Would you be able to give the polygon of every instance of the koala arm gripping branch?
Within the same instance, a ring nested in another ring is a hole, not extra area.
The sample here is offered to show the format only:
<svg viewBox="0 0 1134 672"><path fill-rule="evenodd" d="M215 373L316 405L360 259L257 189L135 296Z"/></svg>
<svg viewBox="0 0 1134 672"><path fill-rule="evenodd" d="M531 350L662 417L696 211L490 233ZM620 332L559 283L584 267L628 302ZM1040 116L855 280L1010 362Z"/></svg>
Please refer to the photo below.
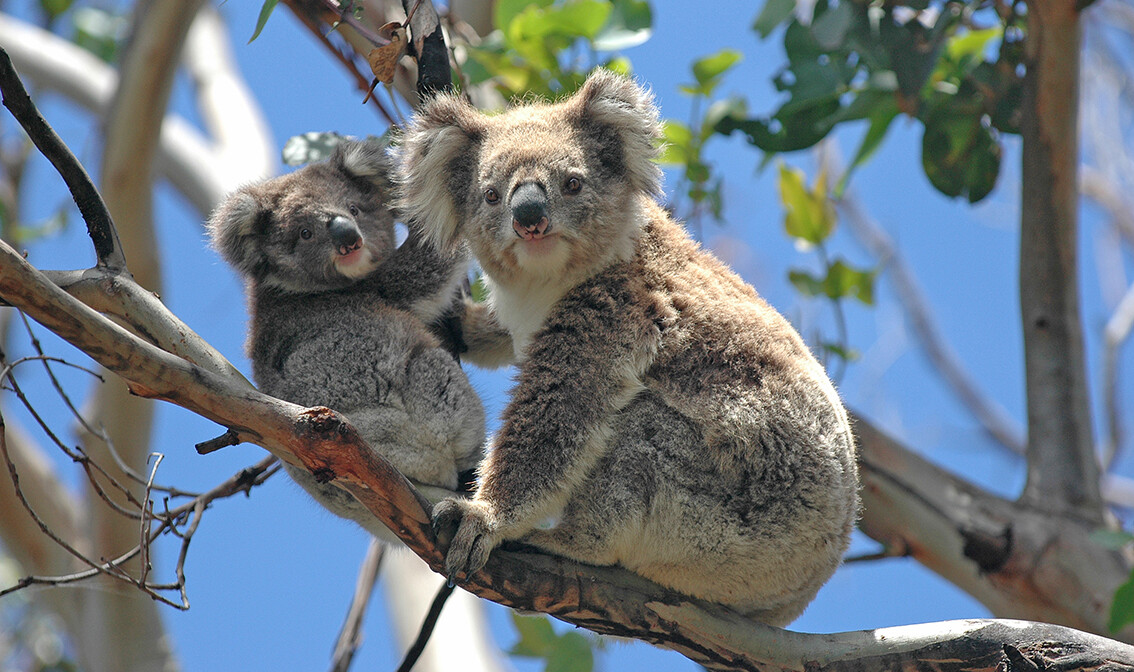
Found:
<svg viewBox="0 0 1134 672"><path fill-rule="evenodd" d="M472 574L484 565L492 549L505 539L516 539L535 528L542 520L558 512L606 450L606 435L612 416L627 405L642 388L641 378L652 362L661 336L654 304L643 289L633 286L625 264L619 264L570 291L555 307L529 347L492 451L481 467L481 481L473 501L445 500L434 509L434 526L442 531L459 522L445 562L450 577Z"/></svg>

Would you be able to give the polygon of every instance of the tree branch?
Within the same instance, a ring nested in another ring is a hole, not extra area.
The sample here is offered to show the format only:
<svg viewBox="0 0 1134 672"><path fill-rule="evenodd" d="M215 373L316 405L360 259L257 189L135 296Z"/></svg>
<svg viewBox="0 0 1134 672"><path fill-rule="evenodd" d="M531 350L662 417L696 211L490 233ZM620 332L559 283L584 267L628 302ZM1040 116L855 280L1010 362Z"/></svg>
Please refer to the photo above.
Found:
<svg viewBox="0 0 1134 672"><path fill-rule="evenodd" d="M236 150L227 148L226 140L209 141L189 123L175 115L167 115L163 123L155 166L192 205L205 217L232 188L261 176L255 164L271 161L276 152L266 134L255 139L260 149L236 162L219 157L231 157ZM89 52L53 34L0 13L0 42L19 71L29 80L44 88L57 91L97 116L105 115L117 83L117 73ZM260 116L258 111L241 107L242 97L225 96L213 98L216 103L228 105L217 116L222 123L247 115ZM245 147L251 144L251 136L242 135ZM223 71L210 70L208 74L222 77ZM200 77L205 76L190 63L190 69ZM207 125L211 115L204 115Z"/></svg>
<svg viewBox="0 0 1134 672"><path fill-rule="evenodd" d="M88 228L100 265L118 270L126 266L118 238L110 219L110 215L99 193L85 170L74 158L70 151L39 113L23 86L6 51L0 47L0 78L3 82L3 104L28 132L39 151L51 162L67 185Z"/></svg>
<svg viewBox="0 0 1134 672"><path fill-rule="evenodd" d="M1028 426L1028 477L1022 501L1039 510L1073 514L1101 525L1104 517L1092 431L1078 293L1077 240L1078 175L1078 88L1081 30L1078 4L1072 0L1028 1L1028 33L1025 43L1026 68L1021 133L1023 139L1020 258L1019 280L1025 356Z"/></svg>
<svg viewBox="0 0 1134 672"><path fill-rule="evenodd" d="M816 669L814 661L831 669L846 669L853 661L885 656L899 667L912 670L928 656L957 658L956 670L977 652L990 659L1002 660L1004 644L1038 651L1044 641L1061 641L1134 668L1134 649L1108 640L1054 626L976 622L944 627L948 643L923 626L889 630L884 640L875 634L803 635L756 624L724 608L679 595L617 567L588 567L560 558L528 552L514 547L494 553L485 569L461 586L478 595L516 608L546 612L568 622L603 633L635 637L679 651L702 663L740 669ZM442 555L435 544L425 505L402 475L367 448L353 428L329 409L306 409L257 393L143 342L55 287L6 244L0 244L0 296L27 311L29 315L127 380L132 390L143 396L170 401L235 429L241 436L351 492L437 572L442 570Z"/></svg>

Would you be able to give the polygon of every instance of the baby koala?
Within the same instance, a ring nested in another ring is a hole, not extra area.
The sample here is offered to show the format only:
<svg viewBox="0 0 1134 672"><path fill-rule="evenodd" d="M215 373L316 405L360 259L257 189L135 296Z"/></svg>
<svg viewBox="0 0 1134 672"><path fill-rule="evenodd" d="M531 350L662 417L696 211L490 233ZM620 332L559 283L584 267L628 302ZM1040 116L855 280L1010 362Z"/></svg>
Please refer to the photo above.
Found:
<svg viewBox="0 0 1134 672"><path fill-rule="evenodd" d="M389 161L382 144L347 140L338 146L328 160L234 192L213 214L207 226L214 246L245 278L250 310L250 327L247 344L255 381L263 392L305 406L325 405L344 414L372 449L418 485L434 501L459 489L483 455L484 410L458 362L441 345L429 328L453 303L468 268L464 252L439 253L415 236L395 248L395 220L389 209ZM319 482L303 468L284 465L292 478L330 511L355 521L383 540L396 541L396 537L345 490Z"/></svg>
<svg viewBox="0 0 1134 672"><path fill-rule="evenodd" d="M445 561L451 576L477 572L503 540L518 540L581 562L625 567L671 589L730 607L769 624L785 625L799 615L840 563L859 509L855 448L847 415L832 384L795 330L732 271L693 241L656 201L661 174L653 162L660 126L651 95L629 79L599 70L576 94L556 104L526 104L494 116L483 115L456 96L439 96L421 108L403 137L397 174L403 210L440 250L453 250L466 239L486 275L489 314L472 314L466 324L510 335L510 354L500 338L468 333L469 361L499 365L511 354L519 365L518 378L472 499L447 499L434 507L434 524L439 530L457 527Z"/></svg>

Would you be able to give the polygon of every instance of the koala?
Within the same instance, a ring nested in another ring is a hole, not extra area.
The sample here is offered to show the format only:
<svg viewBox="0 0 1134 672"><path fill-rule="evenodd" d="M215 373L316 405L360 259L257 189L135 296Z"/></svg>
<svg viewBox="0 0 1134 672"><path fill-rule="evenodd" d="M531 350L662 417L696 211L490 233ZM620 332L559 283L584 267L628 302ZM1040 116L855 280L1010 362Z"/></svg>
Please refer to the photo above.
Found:
<svg viewBox="0 0 1134 672"><path fill-rule="evenodd" d="M405 131L397 157L398 204L438 249L451 251L466 241L484 272L490 294L485 308L470 321L470 361L497 365L514 358L518 375L471 499L446 499L434 507L433 521L440 534L453 533L445 561L451 579L479 571L497 545L512 539L586 564L622 566L670 589L727 606L770 625L784 626L798 616L839 564L860 509L855 448L848 417L832 384L797 332L746 283L699 245L657 203L662 174L653 161L661 128L650 93L629 79L599 70L572 96L557 103L530 103L487 117L455 96L442 95L425 104Z"/></svg>
<svg viewBox="0 0 1134 672"><path fill-rule="evenodd" d="M452 304L467 273L467 255L459 249L440 254L414 234L398 248L395 244L395 219L388 206L390 165L385 148L376 142L343 141L329 159L281 177L245 187L229 196L206 225L215 248L245 278L251 318L247 346L255 381L263 392L305 406L324 405L343 413L371 447L435 500L458 489L483 455L484 409L460 366L429 329ZM328 510L355 521L384 541L396 542L396 537L345 490L318 482L305 469L284 465L291 477Z"/></svg>

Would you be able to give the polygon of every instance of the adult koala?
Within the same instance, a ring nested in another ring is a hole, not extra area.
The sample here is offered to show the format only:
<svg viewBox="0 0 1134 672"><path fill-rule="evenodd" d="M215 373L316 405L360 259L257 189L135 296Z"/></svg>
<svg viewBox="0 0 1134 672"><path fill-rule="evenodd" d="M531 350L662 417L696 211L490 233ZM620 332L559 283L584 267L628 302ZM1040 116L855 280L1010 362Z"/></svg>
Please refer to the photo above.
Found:
<svg viewBox="0 0 1134 672"><path fill-rule="evenodd" d="M832 384L795 330L732 271L697 245L654 199L660 190L660 171L652 161L659 132L658 112L648 92L627 78L599 70L574 95L558 103L525 105L488 117L455 96L440 96L421 108L403 137L397 176L403 210L439 249L450 250L465 238L485 273L490 300L468 323L503 327L519 367L518 380L471 500L447 499L434 508L435 527L457 527L445 561L451 576L476 572L501 541L516 539L579 561L599 565L618 564L672 589L731 607L769 624L784 625L798 616L839 564L859 509L855 448L846 414ZM467 342L484 344L465 355L474 363L501 364L507 348L474 332Z"/></svg>

